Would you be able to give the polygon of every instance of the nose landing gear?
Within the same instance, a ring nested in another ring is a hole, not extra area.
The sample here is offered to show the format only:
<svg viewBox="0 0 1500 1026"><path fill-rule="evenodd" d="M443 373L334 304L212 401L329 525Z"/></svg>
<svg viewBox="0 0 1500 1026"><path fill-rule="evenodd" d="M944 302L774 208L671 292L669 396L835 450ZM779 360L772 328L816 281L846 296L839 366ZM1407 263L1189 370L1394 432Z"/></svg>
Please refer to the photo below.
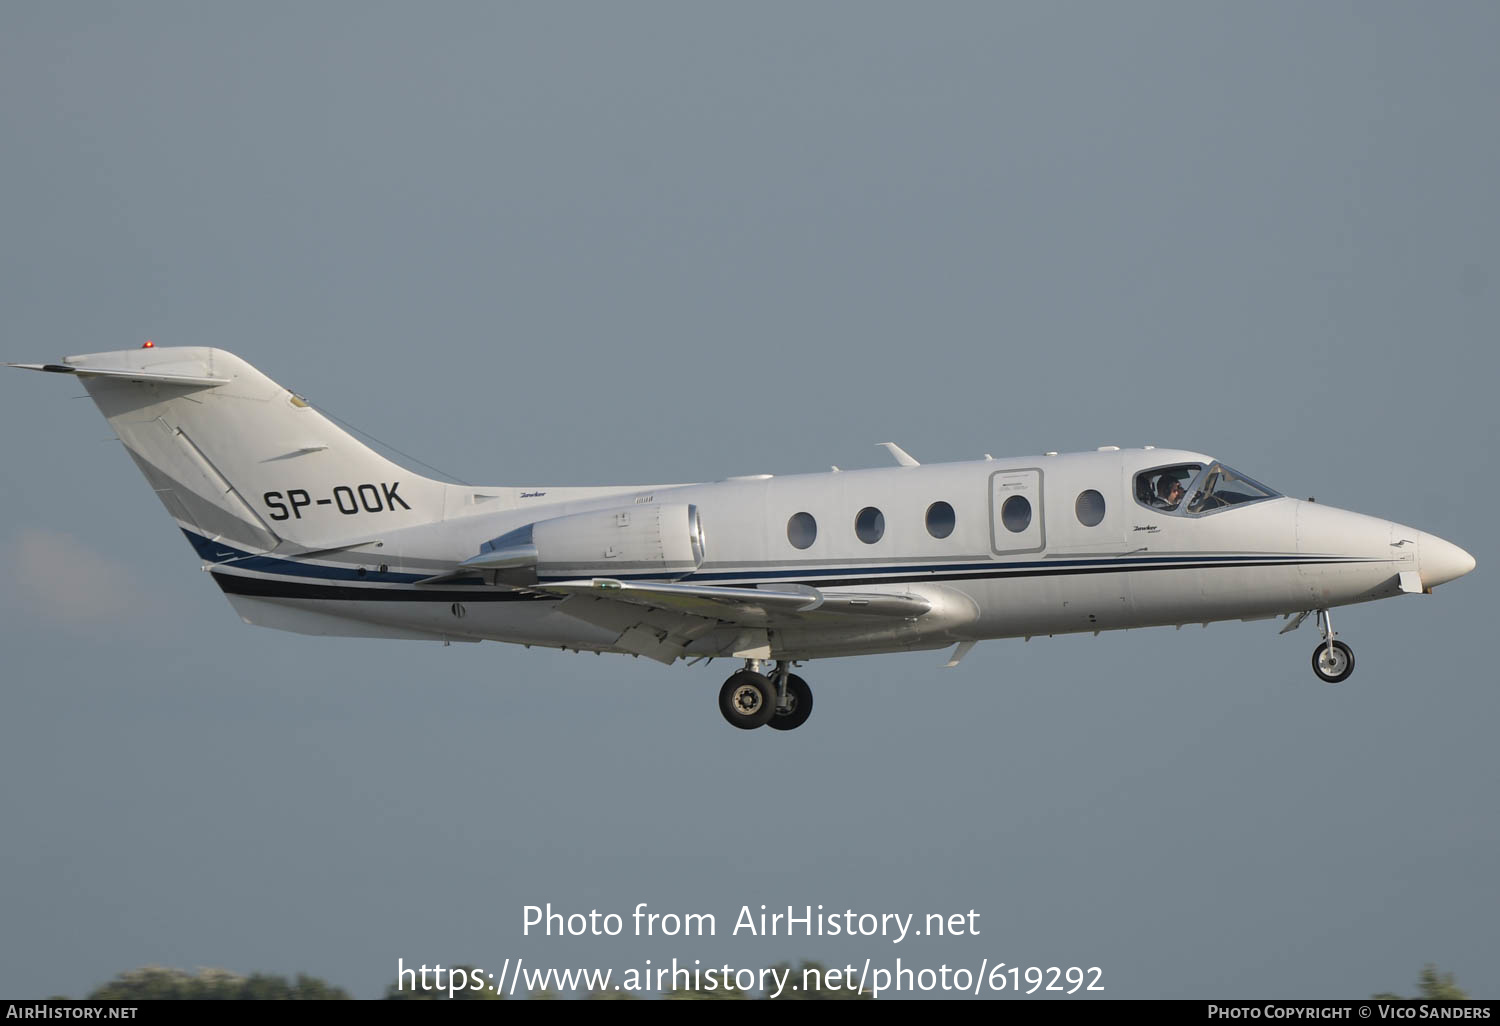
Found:
<svg viewBox="0 0 1500 1026"><path fill-rule="evenodd" d="M801 677L790 673L790 661L778 661L770 678L760 672L760 661L747 659L745 669L733 674L722 686L719 698L721 713L732 726L748 730L767 725L777 730L792 730L805 723L812 711L813 699L811 689Z"/></svg>
<svg viewBox="0 0 1500 1026"><path fill-rule="evenodd" d="M1338 684L1350 676L1354 668L1354 656L1351 648L1343 642L1335 640L1336 635L1331 626L1331 619L1328 610L1318 610L1318 623L1324 638L1312 655L1312 664L1315 674L1327 684Z"/></svg>

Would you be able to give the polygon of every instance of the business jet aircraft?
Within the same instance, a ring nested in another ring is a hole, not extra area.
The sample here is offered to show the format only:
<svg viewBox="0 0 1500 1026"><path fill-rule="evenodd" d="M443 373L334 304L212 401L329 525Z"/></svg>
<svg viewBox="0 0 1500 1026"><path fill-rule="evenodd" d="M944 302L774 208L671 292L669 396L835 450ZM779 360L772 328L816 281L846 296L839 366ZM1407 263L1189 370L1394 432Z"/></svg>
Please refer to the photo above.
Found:
<svg viewBox="0 0 1500 1026"><path fill-rule="evenodd" d="M777 477L768 474L697 484L602 487L475 487L429 480L390 462L236 356L210 348L156 348L69 357L60 364L14 366L77 376L245 622L304 634L462 641L495 640L581 651L627 653L659 660L733 658L745 663L720 689L720 712L734 727L791 730L808 720L814 698L794 664L823 657L954 647L952 667L980 640L1283 616L1289 632L1315 611L1322 636L1311 661L1318 678L1336 684L1353 672L1354 654L1332 631L1330 608L1431 589L1474 570L1475 559L1446 540L1400 524L1283 496L1207 455L1150 447L923 465L889 442L893 467Z"/></svg>

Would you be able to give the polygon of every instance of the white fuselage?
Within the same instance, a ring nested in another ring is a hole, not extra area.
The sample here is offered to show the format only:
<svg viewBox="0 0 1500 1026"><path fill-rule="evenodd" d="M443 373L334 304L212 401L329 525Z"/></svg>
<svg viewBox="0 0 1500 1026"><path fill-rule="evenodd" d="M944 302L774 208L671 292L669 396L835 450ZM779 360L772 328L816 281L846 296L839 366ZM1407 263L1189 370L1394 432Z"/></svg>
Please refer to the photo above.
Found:
<svg viewBox="0 0 1500 1026"><path fill-rule="evenodd" d="M1201 454L1153 448L731 480L703 484L579 491L543 488L486 490L512 508L487 514L448 497L451 514L431 523L382 534L380 544L294 561L253 558L212 568L246 619L269 626L323 633L502 641L613 652L620 632L561 612L556 601L488 583L416 584L474 554L485 541L521 525L587 510L688 502L697 508L706 542L702 564L678 583L738 586L794 585L916 595L932 604L922 617L857 624L791 626L769 632L774 658L799 659L938 647L974 640L1268 617L1398 595L1402 573L1417 573L1428 588L1447 579L1442 563L1456 547L1414 529L1307 501L1276 497L1193 516L1147 507L1131 491L1136 473L1158 465L1213 462ZM1013 530L1002 520L1002 499L1016 491L1027 496L1032 515L1022 531ZM928 509L941 501L953 509L951 533L937 538L927 527ZM734 639L713 631L697 639L687 654L723 655ZM860 539L855 519L866 509L879 510L884 529L872 543ZM810 545L794 547L788 520L809 513L817 528ZM1087 526L1077 507L1086 490L1103 497L1103 518ZM612 570L605 559L595 577L651 580L653 573Z"/></svg>

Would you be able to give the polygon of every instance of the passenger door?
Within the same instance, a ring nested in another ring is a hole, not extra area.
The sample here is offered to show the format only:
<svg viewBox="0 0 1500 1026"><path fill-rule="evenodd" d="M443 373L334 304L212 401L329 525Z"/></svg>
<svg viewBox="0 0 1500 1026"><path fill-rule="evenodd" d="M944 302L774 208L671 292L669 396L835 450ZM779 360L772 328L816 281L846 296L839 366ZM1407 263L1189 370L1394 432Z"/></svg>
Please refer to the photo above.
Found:
<svg viewBox="0 0 1500 1026"><path fill-rule="evenodd" d="M998 471L990 476L990 502L992 551L997 555L1043 551L1046 545L1042 491L1042 470L1034 468L1020 470Z"/></svg>

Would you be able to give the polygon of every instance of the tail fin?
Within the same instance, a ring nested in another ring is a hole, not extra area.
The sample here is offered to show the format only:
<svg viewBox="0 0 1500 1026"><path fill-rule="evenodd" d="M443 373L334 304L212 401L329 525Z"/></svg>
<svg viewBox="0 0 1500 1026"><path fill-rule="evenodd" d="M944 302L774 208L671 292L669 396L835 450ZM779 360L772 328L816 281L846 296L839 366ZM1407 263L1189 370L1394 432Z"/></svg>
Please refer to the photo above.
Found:
<svg viewBox="0 0 1500 1026"><path fill-rule="evenodd" d="M29 368L76 374L176 521L205 559L212 561L279 550L290 554L361 543L393 530L441 519L447 485L413 474L359 442L296 396L232 354L211 348L153 348L69 357L61 364Z"/></svg>

